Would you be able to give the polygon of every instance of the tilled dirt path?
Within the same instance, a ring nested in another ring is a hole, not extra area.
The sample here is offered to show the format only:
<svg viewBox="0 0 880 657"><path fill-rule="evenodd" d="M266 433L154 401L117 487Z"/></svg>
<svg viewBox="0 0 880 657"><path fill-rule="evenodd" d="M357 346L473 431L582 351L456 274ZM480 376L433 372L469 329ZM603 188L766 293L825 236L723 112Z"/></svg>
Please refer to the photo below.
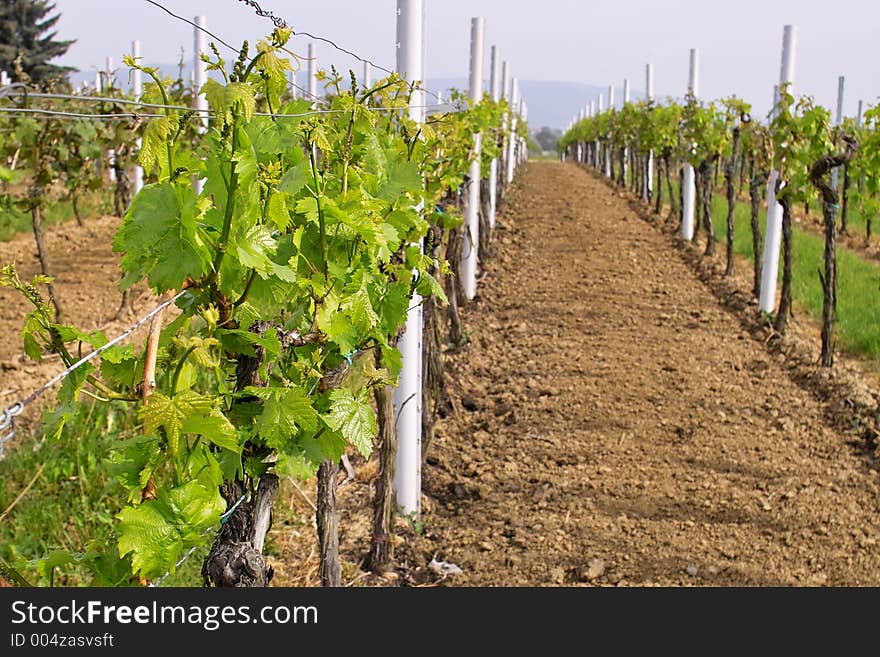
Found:
<svg viewBox="0 0 880 657"><path fill-rule="evenodd" d="M424 555L459 564L464 574L448 577L444 584L479 586L597 584L642 585L880 585L878 477L851 440L827 424L822 403L791 380L780 361L749 335L697 279L669 239L640 219L607 186L571 165L533 163L527 167L498 234L498 253L466 319L471 345L448 360L453 410L441 423L425 472L426 532L419 548Z"/></svg>

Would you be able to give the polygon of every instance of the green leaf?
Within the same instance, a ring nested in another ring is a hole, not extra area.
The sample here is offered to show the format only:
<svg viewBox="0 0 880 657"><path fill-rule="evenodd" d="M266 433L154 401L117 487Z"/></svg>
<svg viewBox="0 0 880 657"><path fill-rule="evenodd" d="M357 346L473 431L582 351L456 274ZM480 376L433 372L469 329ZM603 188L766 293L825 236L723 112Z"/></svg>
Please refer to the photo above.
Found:
<svg viewBox="0 0 880 657"><path fill-rule="evenodd" d="M156 578L161 576L172 568L184 548L179 533L168 520L158 504L153 501L149 501L139 506L125 508L118 515L120 522L118 544L120 558L131 553L133 572L147 578Z"/></svg>
<svg viewBox="0 0 880 657"><path fill-rule="evenodd" d="M206 529L219 524L219 519L226 506L217 489L208 489L195 480L166 493L160 490L158 499L145 502L138 506L125 508L117 516L120 521L118 545L120 558L131 554L133 573L152 580L167 572L174 572L176 563L185 550L205 543L207 539L203 534Z"/></svg>
<svg viewBox="0 0 880 657"><path fill-rule="evenodd" d="M271 446L281 450L291 445L300 432L314 433L318 426L318 415L306 393L301 388L259 388L249 387L244 392L258 397L264 401L262 414L257 418L256 431Z"/></svg>
<svg viewBox="0 0 880 657"><path fill-rule="evenodd" d="M414 208L396 210L388 216L387 221L396 231L401 238L407 237L414 229L426 227L426 224Z"/></svg>
<svg viewBox="0 0 880 657"><path fill-rule="evenodd" d="M212 409L208 415L192 415L185 420L182 425L182 432L201 435L217 446L237 453L241 452L243 446L239 445L237 431L230 421L217 409Z"/></svg>
<svg viewBox="0 0 880 657"><path fill-rule="evenodd" d="M378 197L392 203L406 193L416 194L423 187L423 180L418 165L412 162L400 161L390 167L388 180L381 186Z"/></svg>
<svg viewBox="0 0 880 657"><path fill-rule="evenodd" d="M143 168L149 172L167 154L167 144L178 127L179 121L176 116L156 118L147 123L139 153L139 160Z"/></svg>
<svg viewBox="0 0 880 657"><path fill-rule="evenodd" d="M316 315L316 325L319 331L326 335L329 341L334 343L338 346L341 353L348 353L354 350L360 338L359 332L353 325L347 314L342 312L338 306L330 301L333 295L329 295L324 305L318 311Z"/></svg>
<svg viewBox="0 0 880 657"><path fill-rule="evenodd" d="M128 502L136 502L141 500L142 492L158 466L165 459L158 436L147 436L138 438L127 443L121 451L113 454L107 464L107 469L110 475L116 478L128 493Z"/></svg>
<svg viewBox="0 0 880 657"><path fill-rule="evenodd" d="M379 318L374 309L368 293L365 286L361 286L356 292L348 296L342 303L341 308L346 314L355 328L362 333L366 333L373 329L379 323Z"/></svg>
<svg viewBox="0 0 880 657"><path fill-rule="evenodd" d="M255 88L245 83L237 83L229 83L225 88L226 102L229 107L233 107L237 105L243 115L245 122L250 121L256 108Z"/></svg>
<svg viewBox="0 0 880 657"><path fill-rule="evenodd" d="M187 431L183 425L188 421L192 422L194 418L204 418L212 414L214 410L214 403L212 399L201 396L191 391L185 391L172 398L168 397L160 393L153 393L150 397L140 413L146 433L157 433L160 429L164 430L171 454L178 453L181 434Z"/></svg>
<svg viewBox="0 0 880 657"><path fill-rule="evenodd" d="M403 361L401 353L397 348L392 347L382 346L381 349L383 362L390 375L393 379L398 377L403 367Z"/></svg>
<svg viewBox="0 0 880 657"><path fill-rule="evenodd" d="M216 81L209 78L202 88L201 92L205 97L211 109L218 114L226 114L229 108L227 100L226 91L223 85Z"/></svg>
<svg viewBox="0 0 880 657"><path fill-rule="evenodd" d="M38 575L48 583L52 580L55 569L78 561L77 556L73 553L61 550L53 550L46 556L38 560L36 568Z"/></svg>
<svg viewBox="0 0 880 657"><path fill-rule="evenodd" d="M42 362L42 348L32 333L27 332L23 334L24 352L32 360L36 362Z"/></svg>
<svg viewBox="0 0 880 657"><path fill-rule="evenodd" d="M197 279L207 271L211 261L211 252L206 246L198 232L195 216L195 197L191 188L176 186L167 181L162 183L147 186L137 195L113 241L113 251L123 253L121 265L127 275L122 284L123 289L129 287L135 282L146 277L151 287L158 292L180 289L187 276Z"/></svg>
<svg viewBox="0 0 880 657"><path fill-rule="evenodd" d="M297 278L296 272L291 268L274 262L271 256L275 255L278 245L267 226L255 225L246 234L237 238L235 244L235 253L242 265L257 272L259 276L265 280L271 276L275 276L280 279L287 282L295 282Z"/></svg>
<svg viewBox="0 0 880 657"><path fill-rule="evenodd" d="M102 378L113 387L120 389L133 389L138 382L142 374L142 368L132 346L128 345L125 346L115 346L102 353L100 369Z"/></svg>
<svg viewBox="0 0 880 657"><path fill-rule="evenodd" d="M269 256L275 253L277 244L266 226L255 225L243 235L238 236L235 242L235 249L236 255L243 266L255 270L264 278L268 277L272 270L272 263Z"/></svg>
<svg viewBox="0 0 880 657"><path fill-rule="evenodd" d="M301 481L306 481L314 476L321 462L310 459L304 452L299 452L294 454L283 453L279 455L275 465L275 471L282 476L288 476Z"/></svg>
<svg viewBox="0 0 880 657"><path fill-rule="evenodd" d="M75 418L79 408L78 399L80 392L88 377L96 369L91 363L87 363L74 371L64 379L57 395L57 406L52 410L45 413L42 419L42 429L44 433L55 439L59 439L67 423Z"/></svg>
<svg viewBox="0 0 880 657"><path fill-rule="evenodd" d="M193 388L197 382L198 378L198 369L190 362L185 362L182 366L177 381L176 389L172 392L176 394Z"/></svg>
<svg viewBox="0 0 880 657"><path fill-rule="evenodd" d="M129 585L132 573L131 561L127 558L120 558L116 549L109 550L104 540L94 539L86 544L85 549L95 557L89 564L93 577L88 586L95 587L121 587Z"/></svg>
<svg viewBox="0 0 880 657"><path fill-rule="evenodd" d="M288 169L282 177L278 187L279 191L289 194L292 197L297 195L305 186L309 181L311 177L311 171L309 161L303 160L298 164Z"/></svg>
<svg viewBox="0 0 880 657"><path fill-rule="evenodd" d="M383 332L389 335L396 333L398 329L405 321L411 300L410 282L407 276L407 279L389 284L381 301L377 306L381 314L381 324Z"/></svg>
<svg viewBox="0 0 880 657"><path fill-rule="evenodd" d="M287 455L294 459L292 463L286 464L292 467L296 467L296 459L301 459L300 467L303 468L301 472L305 473L308 468L312 468L312 475L317 470L321 463L328 460L337 462L345 452L347 441L340 432L328 430L306 437L293 447Z"/></svg>
<svg viewBox="0 0 880 657"><path fill-rule="evenodd" d="M277 122L268 117L257 117L248 125L248 131L251 135L251 140L259 162L263 164L277 160L278 156L289 152L297 148L298 140L295 133L289 129L285 122Z"/></svg>
<svg viewBox="0 0 880 657"><path fill-rule="evenodd" d="M295 207L297 213L305 216L310 222L317 223L318 221L318 203L316 198L309 196L310 197L303 198L298 201Z"/></svg>
<svg viewBox="0 0 880 657"><path fill-rule="evenodd" d="M203 541L199 538L203 531L219 524L220 517L226 509L226 505L217 488L208 488L197 481L191 481L178 488L173 489L168 493L167 500L174 517L180 521L180 535L190 543L199 544ZM164 498L160 494L159 502Z"/></svg>
<svg viewBox="0 0 880 657"><path fill-rule="evenodd" d="M447 305L448 301L444 289L432 275L426 272L421 272L416 288L417 293L423 297L433 297L439 301L442 305Z"/></svg>
<svg viewBox="0 0 880 657"><path fill-rule="evenodd" d="M285 196L279 193L275 193L270 196L268 204L267 215L270 222L280 231L286 231L290 225L292 220L290 213L288 209Z"/></svg>
<svg viewBox="0 0 880 657"><path fill-rule="evenodd" d="M373 441L378 432L376 417L369 402L369 391L365 390L356 398L351 392L343 388L333 389L330 395L330 411L323 416L325 423L332 429L341 433L365 458L369 458L373 448Z"/></svg>

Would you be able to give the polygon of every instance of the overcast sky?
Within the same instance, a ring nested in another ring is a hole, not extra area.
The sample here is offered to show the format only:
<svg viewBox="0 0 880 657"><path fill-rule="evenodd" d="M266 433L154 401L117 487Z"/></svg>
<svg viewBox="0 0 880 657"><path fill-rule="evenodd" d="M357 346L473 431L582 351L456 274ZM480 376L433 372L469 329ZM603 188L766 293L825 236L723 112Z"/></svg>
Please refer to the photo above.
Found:
<svg viewBox="0 0 880 657"><path fill-rule="evenodd" d="M428 30L427 77L459 77L468 74L470 17L485 16L487 24L487 45L498 45L513 74L523 79L572 81L606 86L630 78L635 91L644 89L644 65L650 61L655 67L655 92L658 96L681 95L687 84L689 48L700 49L700 96L718 98L734 94L751 101L759 112L767 111L778 76L783 24L794 23L798 28L796 92L810 94L827 107L836 104L837 76L847 76L846 114L854 114L858 98L874 104L880 94L880 0L732 0L724 3L713 0L544 0L535 3L515 0L427 0ZM108 54L118 63L122 54L129 52L131 39L140 39L147 61L175 63L181 46L192 57L192 29L143 0L54 0L61 14L59 37L78 40L61 62L86 70L102 65ZM394 68L396 0L259 0L262 7L284 17L293 28L325 36L383 66ZM208 29L232 44L266 35L273 26L238 0L159 0L169 9L190 19L199 13L208 17ZM360 72L360 64L319 43L318 59ZM296 50L305 52L307 38L294 40Z"/></svg>

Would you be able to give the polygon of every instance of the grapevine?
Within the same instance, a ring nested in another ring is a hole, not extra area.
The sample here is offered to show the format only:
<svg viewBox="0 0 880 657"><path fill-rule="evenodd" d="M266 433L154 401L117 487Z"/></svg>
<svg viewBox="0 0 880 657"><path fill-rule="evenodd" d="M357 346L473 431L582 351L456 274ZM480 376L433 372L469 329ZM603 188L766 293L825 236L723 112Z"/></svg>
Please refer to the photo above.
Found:
<svg viewBox="0 0 880 657"><path fill-rule="evenodd" d="M99 143L112 144L122 169L135 151L148 183L129 205L112 246L121 254L122 291L143 280L157 296L177 297L177 311L164 328L154 319L154 337L143 348L115 345L65 379L47 433L58 436L88 393L134 409L141 434L122 443L111 459L111 471L124 485L127 497L118 516L118 545L86 555L102 585L159 581L196 547L212 546L201 571L207 586L266 585L272 574L262 554L279 477L318 478L320 496L328 501L317 516L324 584L339 584L338 556L334 556L336 470L347 448L369 457L380 428L370 400L394 384L402 366L396 344L414 294L442 306L453 272L440 255L462 223L454 202L471 157L474 132L485 133L484 166L500 152L504 102L467 105L418 126L405 115L414 87L394 74L368 90L334 72L323 76L329 106L318 114L308 101L290 99L287 90L289 28L280 27L253 48L245 42L234 62L225 61L216 49L204 60L215 75L201 90L210 106L210 128L201 135L170 81L128 56L124 63L149 77L142 100L160 108L156 116L132 129L123 125L105 133ZM68 365L77 351L103 346L108 338L99 332L84 333L52 316L38 288L51 282L48 274L26 286L9 267L4 282L26 293L33 306L23 335L31 357L57 352ZM86 171L98 152L77 152L70 185L92 185Z"/></svg>

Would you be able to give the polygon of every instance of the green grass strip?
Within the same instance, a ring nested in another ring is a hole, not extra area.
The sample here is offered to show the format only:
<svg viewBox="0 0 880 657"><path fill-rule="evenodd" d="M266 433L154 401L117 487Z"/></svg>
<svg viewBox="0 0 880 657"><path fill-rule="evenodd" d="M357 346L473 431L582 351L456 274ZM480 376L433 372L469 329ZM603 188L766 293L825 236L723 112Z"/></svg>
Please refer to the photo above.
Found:
<svg viewBox="0 0 880 657"><path fill-rule="evenodd" d="M838 245L838 299L837 332L838 347L850 352L877 358L880 354L880 265L871 262L850 250ZM795 224L793 232L793 285L792 294L794 303L817 321L821 321L823 293L818 273L823 267L824 240L822 236L800 229ZM750 224L750 211L747 204L738 202L735 212L735 230L734 249L736 254L754 260ZM723 244L727 238L727 200L717 195L713 198L713 220L718 240ZM766 219L766 212L762 211L760 217L762 240ZM851 230L861 223L857 217L855 224L850 223ZM723 246L719 250L723 259Z"/></svg>

